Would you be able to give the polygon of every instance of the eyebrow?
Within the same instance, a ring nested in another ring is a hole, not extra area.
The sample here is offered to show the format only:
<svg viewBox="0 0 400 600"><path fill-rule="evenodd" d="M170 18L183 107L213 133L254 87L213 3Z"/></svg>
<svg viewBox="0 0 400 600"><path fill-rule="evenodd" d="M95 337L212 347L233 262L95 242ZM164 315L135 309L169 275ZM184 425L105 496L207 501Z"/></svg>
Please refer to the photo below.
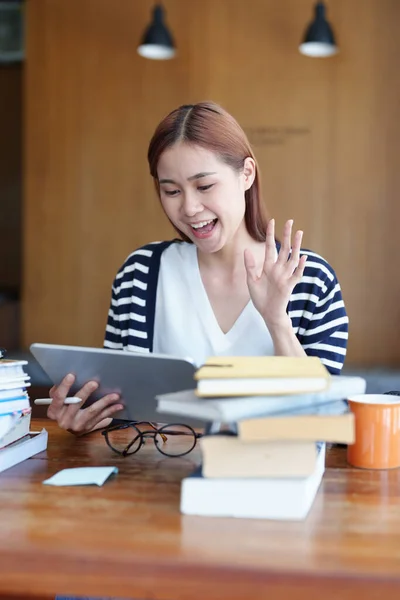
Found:
<svg viewBox="0 0 400 600"><path fill-rule="evenodd" d="M188 181L196 180L207 176L216 174L216 172L200 172L188 178ZM159 179L159 184L169 183L172 184L176 184L176 182L171 179L161 179L160 181Z"/></svg>

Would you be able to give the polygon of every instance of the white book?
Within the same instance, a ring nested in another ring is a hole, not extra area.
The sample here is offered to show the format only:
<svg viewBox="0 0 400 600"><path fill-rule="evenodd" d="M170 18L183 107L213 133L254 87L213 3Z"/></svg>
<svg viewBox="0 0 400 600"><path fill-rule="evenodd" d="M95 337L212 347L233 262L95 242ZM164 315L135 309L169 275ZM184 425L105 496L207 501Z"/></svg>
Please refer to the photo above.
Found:
<svg viewBox="0 0 400 600"><path fill-rule="evenodd" d="M18 377L22 377L26 375L26 373L23 367L29 363L24 360L0 359L0 382L7 379L12 379Z"/></svg>
<svg viewBox="0 0 400 600"><path fill-rule="evenodd" d="M19 418L20 413L11 413L13 414L0 415L0 447L5 444L2 444L3 439L6 438L15 427Z"/></svg>
<svg viewBox="0 0 400 600"><path fill-rule="evenodd" d="M21 413L13 413L12 415L0 416L0 426L6 418L12 419L12 423L6 432L0 433L0 450L5 447L13 443L29 434L30 429L31 416L32 412L30 408Z"/></svg>
<svg viewBox="0 0 400 600"><path fill-rule="evenodd" d="M48 434L46 430L43 428L41 432L32 432L27 436L0 450L0 472L4 471L21 462L47 449Z"/></svg>
<svg viewBox="0 0 400 600"><path fill-rule="evenodd" d="M17 388L13 388L6 390L1 390L0 388L0 402L3 400L11 400L24 398L29 396L28 395L26 391L23 387L19 387ZM29 385L31 384L27 384L27 386Z"/></svg>
<svg viewBox="0 0 400 600"><path fill-rule="evenodd" d="M228 398L200 398L196 395L195 390L188 390L155 396L158 403L156 412L165 413L208 421L216 421L227 423L238 421L254 417L269 416L285 414L339 414L345 412L347 408L343 400L352 395L365 393L366 381L360 377L332 376L329 387L323 391L298 395L282 396L248 396Z"/></svg>
<svg viewBox="0 0 400 600"><path fill-rule="evenodd" d="M25 410L30 408L30 402L29 397L25 396L27 397L23 397L11 400L0 400L0 415L7 415L14 412Z"/></svg>
<svg viewBox="0 0 400 600"><path fill-rule="evenodd" d="M229 517L280 520L301 520L305 519L312 505L321 482L325 469L325 444L320 445L315 471L307 477L241 479L237 478L212 479L204 478L201 473L201 467L194 473L182 480L180 508L182 514L215 517Z"/></svg>
<svg viewBox="0 0 400 600"><path fill-rule="evenodd" d="M28 378L20 379L15 379L8 381L0 381L0 393L13 391L14 390L18 390L22 389L31 385L29 376Z"/></svg>
<svg viewBox="0 0 400 600"><path fill-rule="evenodd" d="M11 384L15 383L23 385L24 381L29 380L30 380L30 376L26 373L24 373L17 375L17 374L7 377L0 378L0 389L5 383L7 384Z"/></svg>

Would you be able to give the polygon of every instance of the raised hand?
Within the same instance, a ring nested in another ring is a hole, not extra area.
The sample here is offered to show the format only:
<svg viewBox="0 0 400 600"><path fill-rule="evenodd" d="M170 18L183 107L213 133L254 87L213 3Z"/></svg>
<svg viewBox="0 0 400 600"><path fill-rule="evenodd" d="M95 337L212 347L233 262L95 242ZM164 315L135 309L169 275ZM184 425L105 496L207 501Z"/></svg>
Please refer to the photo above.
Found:
<svg viewBox="0 0 400 600"><path fill-rule="evenodd" d="M261 273L257 273L254 256L250 250L246 249L244 255L248 287L251 299L254 305L264 319L268 327L276 327L287 323L288 318L286 310L291 294L295 286L302 278L307 257L304 255L300 257L300 251L303 232L298 230L294 236L293 244L291 243L293 220L286 221L284 228L281 246L278 254L276 247L275 236L275 222L272 218L267 225L265 248L265 257Z"/></svg>

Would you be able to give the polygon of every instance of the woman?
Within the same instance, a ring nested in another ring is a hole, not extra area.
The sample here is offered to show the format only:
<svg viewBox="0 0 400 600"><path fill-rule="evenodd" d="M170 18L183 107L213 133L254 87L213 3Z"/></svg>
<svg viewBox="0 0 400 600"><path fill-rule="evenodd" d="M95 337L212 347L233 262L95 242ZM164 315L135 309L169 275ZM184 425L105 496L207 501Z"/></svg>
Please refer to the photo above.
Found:
<svg viewBox="0 0 400 600"><path fill-rule="evenodd" d="M252 355L319 356L332 374L340 374L346 352L348 333L348 319L335 273L326 261L315 253L301 249L302 231L297 231L292 239L292 220L285 222L281 243L276 243L274 219L268 220L261 200L260 177L255 157L244 132L232 116L216 104L206 102L182 106L171 113L159 124L150 143L148 154L149 166L163 210L179 235L179 240L152 243L133 252L123 264L114 281L104 346L113 349L191 356L198 365L211 355ZM86 409L80 410L80 405L62 406L74 379L69 374L58 387L51 390L52 401L47 414L64 428L80 434L108 425L114 413L122 408L117 395L109 394ZM98 384L89 381L78 394L84 402Z"/></svg>

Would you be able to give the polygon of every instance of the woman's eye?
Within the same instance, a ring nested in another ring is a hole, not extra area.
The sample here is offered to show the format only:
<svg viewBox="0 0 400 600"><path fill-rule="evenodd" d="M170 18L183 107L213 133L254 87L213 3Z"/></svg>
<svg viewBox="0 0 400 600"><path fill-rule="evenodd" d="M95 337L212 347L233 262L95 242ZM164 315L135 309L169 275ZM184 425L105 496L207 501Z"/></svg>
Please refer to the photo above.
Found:
<svg viewBox="0 0 400 600"><path fill-rule="evenodd" d="M208 184L210 185L200 186L199 185L198 190L201 191L206 191L212 188L214 184Z"/></svg>
<svg viewBox="0 0 400 600"><path fill-rule="evenodd" d="M174 196L178 194L179 192L179 190L165 190L165 194L168 196Z"/></svg>

